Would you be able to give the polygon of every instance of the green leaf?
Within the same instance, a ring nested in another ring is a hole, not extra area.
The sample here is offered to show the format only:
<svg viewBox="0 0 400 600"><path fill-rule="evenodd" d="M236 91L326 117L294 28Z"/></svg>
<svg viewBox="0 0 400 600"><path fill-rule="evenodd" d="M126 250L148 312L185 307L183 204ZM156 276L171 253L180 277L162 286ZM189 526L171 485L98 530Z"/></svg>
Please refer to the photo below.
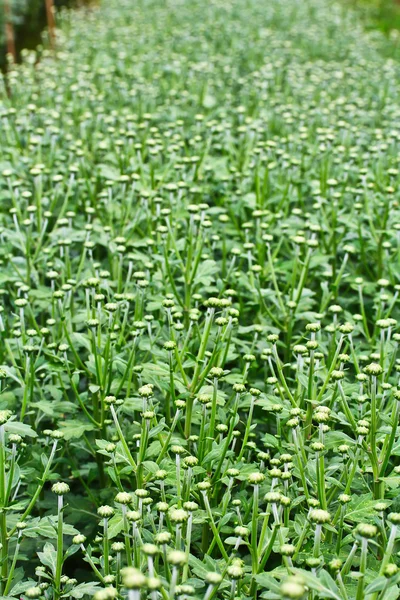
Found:
<svg viewBox="0 0 400 600"><path fill-rule="evenodd" d="M79 534L79 531L74 527L71 524L63 523L63 534L66 535L73 536Z"/></svg>
<svg viewBox="0 0 400 600"><path fill-rule="evenodd" d="M264 442L267 447L278 448L279 446L279 442L277 438L274 435L266 433L263 438Z"/></svg>
<svg viewBox="0 0 400 600"><path fill-rule="evenodd" d="M50 394L54 400L59 401L62 399L63 395L63 394L62 390L54 385L48 385L47 384L46 389Z"/></svg>
<svg viewBox="0 0 400 600"><path fill-rule="evenodd" d="M280 591L280 583L279 583L270 575L266 573L262 573L260 574L255 576L255 579L258 584L262 587L267 589L281 596Z"/></svg>
<svg viewBox="0 0 400 600"><path fill-rule="evenodd" d="M201 262L197 269L196 275L194 279L194 284L197 285L201 283L204 286L209 286L213 281L215 273L218 271L218 266L214 260L207 259Z"/></svg>
<svg viewBox="0 0 400 600"><path fill-rule="evenodd" d="M108 527L108 537L111 539L115 537L123 530L124 524L122 516L117 514L112 517L109 522Z"/></svg>
<svg viewBox="0 0 400 600"><path fill-rule="evenodd" d="M69 440L73 438L79 438L83 436L85 432L94 430L93 424L89 422L83 422L75 420L70 420L72 421L68 421L60 423L60 428L64 434L64 439Z"/></svg>
<svg viewBox="0 0 400 600"><path fill-rule="evenodd" d="M149 431L149 439L156 436L160 434L166 426L165 424L165 420L163 419L161 419L159 423Z"/></svg>
<svg viewBox="0 0 400 600"><path fill-rule="evenodd" d="M208 570L204 563L192 555L190 553L189 558L189 564L193 572L204 581L206 575Z"/></svg>
<svg viewBox="0 0 400 600"><path fill-rule="evenodd" d="M46 543L44 547L43 552L38 552L38 556L40 561L43 565L48 567L55 577L56 569L57 553L55 547L50 543Z"/></svg>
<svg viewBox="0 0 400 600"><path fill-rule="evenodd" d="M47 519L41 519L31 526L28 526L24 531L24 536L29 537L35 537L42 536L47 538L56 539L57 537L57 533L54 525Z"/></svg>
<svg viewBox="0 0 400 600"><path fill-rule="evenodd" d="M102 388L98 385L89 385L89 389L92 394L95 394Z"/></svg>
<svg viewBox="0 0 400 600"><path fill-rule="evenodd" d="M19 379L15 373L15 369L10 367L6 365L1 365L1 369L2 369L6 372L7 376L14 380L17 384L19 386L23 385L22 384L21 380Z"/></svg>
<svg viewBox="0 0 400 600"><path fill-rule="evenodd" d="M169 367L167 364L161 364L145 363L143 366L143 370L142 374L143 380L153 384L167 392L169 391L170 380L170 376ZM183 393L187 391L183 383L180 378L175 375L174 379L176 388L178 389L179 393Z"/></svg>
<svg viewBox="0 0 400 600"><path fill-rule="evenodd" d="M365 594L369 594L383 590L385 586L386 586L388 581L386 577L380 576L382 577L378 577L365 588Z"/></svg>
<svg viewBox="0 0 400 600"><path fill-rule="evenodd" d="M86 348L90 353L91 351L91 343L88 337L82 334L77 332L73 332L70 337L71 337L71 341L75 342L74 343L74 346L82 347Z"/></svg>
<svg viewBox="0 0 400 600"><path fill-rule="evenodd" d="M103 164L98 165L98 166L100 174L102 177L108 180L117 181L120 177L121 174L119 170L111 165Z"/></svg>
<svg viewBox="0 0 400 600"><path fill-rule="evenodd" d="M322 569L319 573L319 579L321 580L322 584L340 597L341 594L339 588L332 577L331 576L326 570Z"/></svg>
<svg viewBox="0 0 400 600"><path fill-rule="evenodd" d="M8 433L17 434L21 435L23 437L27 436L30 437L37 437L37 433L28 425L24 423L9 420L4 427Z"/></svg>
<svg viewBox="0 0 400 600"><path fill-rule="evenodd" d="M154 474L158 471L160 467L159 466L156 462L152 461L145 461L142 463L144 468L151 473Z"/></svg>
<svg viewBox="0 0 400 600"><path fill-rule="evenodd" d="M11 589L10 592L10 596L19 598L19 596L25 592L28 588L36 585L36 582L30 578L27 580L25 579L17 582Z"/></svg>
<svg viewBox="0 0 400 600"><path fill-rule="evenodd" d="M99 584L98 582L89 582L85 583L81 583L75 587L70 591L66 594L61 597L65 597L72 596L73 598L80 599L85 595L92 596L97 591Z"/></svg>
<svg viewBox="0 0 400 600"><path fill-rule="evenodd" d="M376 501L372 498L372 494L366 494L358 496L353 496L352 500L348 505L347 511L345 515L345 521L348 521L356 523L366 520L371 520L375 514L374 508Z"/></svg>
<svg viewBox="0 0 400 600"><path fill-rule="evenodd" d="M338 588L335 583L326 571L324 575L322 574L324 570L320 570L319 577L314 576L309 572L303 569L292 569L302 577L309 588L318 592L318 598L331 598L335 600L342 600L342 597ZM322 582L324 581L328 582L325 584ZM333 582L333 588L331 586Z"/></svg>
<svg viewBox="0 0 400 600"><path fill-rule="evenodd" d="M391 476L380 479L390 488L399 488L400 484L400 476L396 475Z"/></svg>

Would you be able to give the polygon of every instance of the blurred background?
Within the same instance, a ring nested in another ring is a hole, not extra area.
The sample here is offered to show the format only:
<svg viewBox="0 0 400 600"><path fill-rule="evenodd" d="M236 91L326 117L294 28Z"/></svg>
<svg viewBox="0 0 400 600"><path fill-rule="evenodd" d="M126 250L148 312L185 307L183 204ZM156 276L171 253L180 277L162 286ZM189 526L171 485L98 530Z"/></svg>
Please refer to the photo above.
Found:
<svg viewBox="0 0 400 600"><path fill-rule="evenodd" d="M19 60L21 51L23 48L33 49L42 42L42 37L44 30L46 30L50 20L50 27L53 27L51 13L61 7L70 7L89 6L97 3L97 0L0 0L0 63L3 68L6 63L6 58L7 52L12 54L16 60Z"/></svg>
<svg viewBox="0 0 400 600"><path fill-rule="evenodd" d="M367 27L371 27L378 28L387 33L394 29L400 29L400 0L345 0L346 4L357 8L363 15L365 19Z"/></svg>
<svg viewBox="0 0 400 600"><path fill-rule="evenodd" d="M7 53L11 54L16 61L20 60L21 50L25 48L32 49L41 44L44 35L49 43L56 38L52 32L55 24L52 14L57 8L64 7L90 6L96 4L100 0L0 0L0 68L5 68ZM362 14L367 28L377 28L388 34L394 30L400 30L400 0L336 0L346 5L355 8Z"/></svg>

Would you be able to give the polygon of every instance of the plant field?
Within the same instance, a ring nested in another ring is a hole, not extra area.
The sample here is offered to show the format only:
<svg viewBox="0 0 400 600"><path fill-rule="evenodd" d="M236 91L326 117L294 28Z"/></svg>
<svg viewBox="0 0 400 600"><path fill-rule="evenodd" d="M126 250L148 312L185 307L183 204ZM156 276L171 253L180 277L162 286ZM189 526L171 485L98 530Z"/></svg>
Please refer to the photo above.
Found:
<svg viewBox="0 0 400 600"><path fill-rule="evenodd" d="M22 65L10 66L0 86L0 600L24 599L235 600L277 599L396 600L400 595L400 379L400 201L400 63L396 45L377 32L363 32L357 14L326 0L137 0L104 0L99 9L59 13L58 51L25 52Z"/></svg>

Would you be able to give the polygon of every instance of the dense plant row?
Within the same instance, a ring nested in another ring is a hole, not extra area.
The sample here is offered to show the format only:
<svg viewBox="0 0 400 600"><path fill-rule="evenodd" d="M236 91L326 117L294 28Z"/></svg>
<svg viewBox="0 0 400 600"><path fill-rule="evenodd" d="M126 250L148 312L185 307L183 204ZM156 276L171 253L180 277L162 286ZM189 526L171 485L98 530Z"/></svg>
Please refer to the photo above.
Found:
<svg viewBox="0 0 400 600"><path fill-rule="evenodd" d="M110 0L92 15L64 14L57 57L45 52L38 64L31 52L3 78L0 111L0 294L0 590L3 598L70 598L230 599L281 598L394 600L399 597L398 548L400 520L399 354L400 230L399 188L400 68L396 58L387 59L391 43L359 29L354 15L321 0L256 2L152 0L143 4Z"/></svg>

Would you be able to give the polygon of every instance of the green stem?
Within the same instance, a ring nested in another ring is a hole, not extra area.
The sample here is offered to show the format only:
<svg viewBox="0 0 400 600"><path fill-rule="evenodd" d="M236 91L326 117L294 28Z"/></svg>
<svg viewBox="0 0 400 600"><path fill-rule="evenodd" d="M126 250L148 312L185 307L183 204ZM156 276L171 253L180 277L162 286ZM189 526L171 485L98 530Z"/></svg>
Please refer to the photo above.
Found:
<svg viewBox="0 0 400 600"><path fill-rule="evenodd" d="M210 420L208 435L208 439L206 443L206 453L211 451L214 439L215 424L216 420L217 406L218 379L214 377L213 385L212 404Z"/></svg>
<svg viewBox="0 0 400 600"><path fill-rule="evenodd" d="M125 452L126 457L132 468L136 471L137 467L136 463L133 458L129 449L128 445L121 429L115 409L113 405L111 405L111 411L115 426L117 430L118 436L121 443Z"/></svg>
<svg viewBox="0 0 400 600"><path fill-rule="evenodd" d="M105 576L109 576L109 551L108 528L108 519L104 517L103 530L103 552L104 568L104 572Z"/></svg>
<svg viewBox="0 0 400 600"><path fill-rule="evenodd" d="M20 538L21 536L21 532L19 532L19 533L14 553L13 558L8 577L4 591L4 596L7 596L13 581L13 577L18 557L21 542Z"/></svg>
<svg viewBox="0 0 400 600"><path fill-rule="evenodd" d="M56 450L57 446L58 440L55 440L52 448L50 456L48 460L42 477L39 481L39 485L34 494L27 508L24 512L19 521L24 521L31 512L34 507L39 496L47 479ZM16 530L15 525L9 533L7 534L10 539L14 534Z"/></svg>
<svg viewBox="0 0 400 600"><path fill-rule="evenodd" d="M58 498L58 513L57 536L57 545L56 568L54 582L54 596L55 600L58 600L61 594L61 580L63 560L63 497L61 494Z"/></svg>
<svg viewBox="0 0 400 600"><path fill-rule="evenodd" d="M1 573L2 578L1 585L1 589L3 593L5 583L8 577L8 540L7 531L6 514L5 510L6 506L6 489L5 485L6 481L5 468L5 438L4 423L0 427L0 534L2 547L1 550L1 558L2 562Z"/></svg>
<svg viewBox="0 0 400 600"><path fill-rule="evenodd" d="M361 552L359 572L360 578L359 576L356 596L356 600L364 600L365 575L366 573L367 561L368 541L366 538L362 538Z"/></svg>
<svg viewBox="0 0 400 600"><path fill-rule="evenodd" d="M228 554L227 554L221 539L214 520L208 498L205 492L203 492L204 503L206 509L207 515L210 521L210 526L213 533L217 541L218 546L222 556L228 563L229 559Z"/></svg>

